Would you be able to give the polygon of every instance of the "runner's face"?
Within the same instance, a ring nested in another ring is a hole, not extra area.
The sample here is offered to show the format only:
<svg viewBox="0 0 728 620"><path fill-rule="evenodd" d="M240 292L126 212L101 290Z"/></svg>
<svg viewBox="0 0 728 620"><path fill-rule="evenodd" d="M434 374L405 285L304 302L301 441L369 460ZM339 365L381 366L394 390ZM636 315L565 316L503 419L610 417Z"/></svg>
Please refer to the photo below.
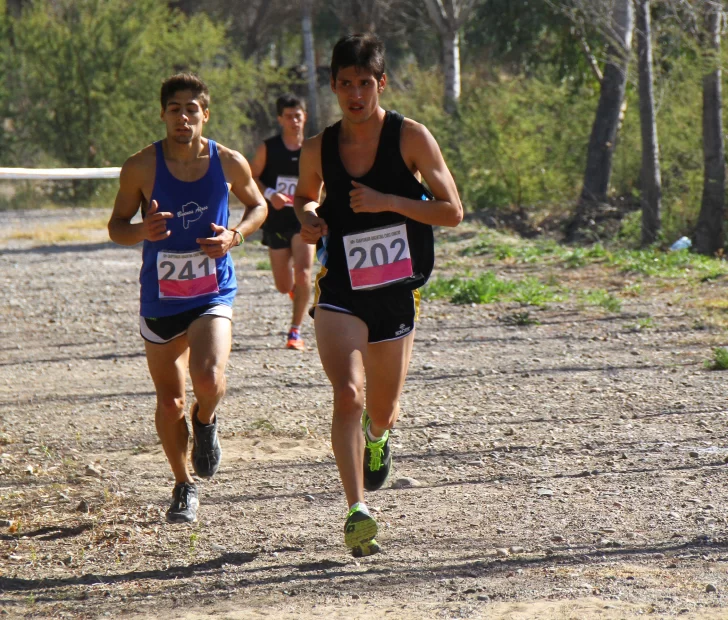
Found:
<svg viewBox="0 0 728 620"><path fill-rule="evenodd" d="M209 110L203 108L199 100L192 91L185 90L174 93L167 103L166 108L162 111L161 116L166 125L168 138L180 144L188 144L202 135L202 128L209 118Z"/></svg>
<svg viewBox="0 0 728 620"><path fill-rule="evenodd" d="M372 116L379 106L379 95L383 92L386 82L386 74L379 81L370 71L353 66L340 69L337 73L336 79L331 81L332 90L337 96L338 102L344 117L351 122L358 123L366 121Z"/></svg>
<svg viewBox="0 0 728 620"><path fill-rule="evenodd" d="M278 122L282 129L284 134L294 136L299 135L303 130L307 118L304 110L298 107L283 108L283 114L277 117Z"/></svg>

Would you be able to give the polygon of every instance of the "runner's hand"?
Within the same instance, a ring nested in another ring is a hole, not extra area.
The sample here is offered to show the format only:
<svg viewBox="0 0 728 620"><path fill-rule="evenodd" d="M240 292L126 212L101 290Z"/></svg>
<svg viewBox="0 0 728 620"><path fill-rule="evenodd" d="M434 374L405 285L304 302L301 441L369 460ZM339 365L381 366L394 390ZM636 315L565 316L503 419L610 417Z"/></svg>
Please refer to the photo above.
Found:
<svg viewBox="0 0 728 620"><path fill-rule="evenodd" d="M275 210L280 210L288 206L291 206L292 204L291 200L286 195L279 193L274 193L270 198L270 202Z"/></svg>
<svg viewBox="0 0 728 620"><path fill-rule="evenodd" d="M315 244L322 236L326 236L328 233L328 228L325 221L317 216L312 211L307 211L302 222L300 235L302 240L306 243L311 244Z"/></svg>
<svg viewBox="0 0 728 620"><path fill-rule="evenodd" d="M212 223L210 224L215 236L207 238L197 238L196 241L200 246L203 252L209 257L215 259L220 258L226 254L231 248L235 246L236 236L234 232L222 226Z"/></svg>
<svg viewBox="0 0 728 620"><path fill-rule="evenodd" d="M352 210L356 213L377 213L392 210L391 205L391 199L390 195L381 193L367 186L352 180L352 184L355 188L350 191L350 205Z"/></svg>
<svg viewBox="0 0 728 620"><path fill-rule="evenodd" d="M161 212L157 210L159 206L157 200L152 200L149 208L143 218L143 223L144 239L151 242L162 240L170 236L171 231L167 230L166 220L173 217L173 213L169 212Z"/></svg>

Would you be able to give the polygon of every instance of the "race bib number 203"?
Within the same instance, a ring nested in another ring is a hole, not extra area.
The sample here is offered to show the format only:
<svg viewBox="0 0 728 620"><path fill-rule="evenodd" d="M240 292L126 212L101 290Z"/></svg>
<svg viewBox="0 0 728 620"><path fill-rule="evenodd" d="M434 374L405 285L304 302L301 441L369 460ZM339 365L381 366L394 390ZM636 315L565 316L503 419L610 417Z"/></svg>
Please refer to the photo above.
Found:
<svg viewBox="0 0 728 620"><path fill-rule="evenodd" d="M160 299L187 299L218 292L218 285L215 260L209 257L199 250L191 252L159 252L157 256L157 269Z"/></svg>
<svg viewBox="0 0 728 620"><path fill-rule="evenodd" d="M413 271L407 234L406 224L399 225L344 235L344 246L352 290L382 287L408 278L413 275Z"/></svg>

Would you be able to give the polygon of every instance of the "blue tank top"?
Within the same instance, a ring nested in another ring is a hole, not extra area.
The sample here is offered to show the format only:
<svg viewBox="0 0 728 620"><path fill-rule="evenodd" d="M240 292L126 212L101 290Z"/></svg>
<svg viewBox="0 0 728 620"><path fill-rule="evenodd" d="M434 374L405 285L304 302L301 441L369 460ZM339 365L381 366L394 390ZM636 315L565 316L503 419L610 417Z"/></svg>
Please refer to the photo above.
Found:
<svg viewBox="0 0 728 620"><path fill-rule="evenodd" d="M202 178L193 182L184 182L174 177L167 168L161 141L154 143L156 154L155 180L150 202L155 199L159 205L158 210L173 213L173 218L166 220L167 228L171 233L166 239L154 242L144 241L140 276L141 292L141 316L152 318L169 316L208 304L222 304L232 306L237 289L237 283L232 259L229 253L218 259L210 259L204 255L195 239L214 236L211 222L227 228L229 216L228 189L215 141L208 140L210 161L208 170Z"/></svg>

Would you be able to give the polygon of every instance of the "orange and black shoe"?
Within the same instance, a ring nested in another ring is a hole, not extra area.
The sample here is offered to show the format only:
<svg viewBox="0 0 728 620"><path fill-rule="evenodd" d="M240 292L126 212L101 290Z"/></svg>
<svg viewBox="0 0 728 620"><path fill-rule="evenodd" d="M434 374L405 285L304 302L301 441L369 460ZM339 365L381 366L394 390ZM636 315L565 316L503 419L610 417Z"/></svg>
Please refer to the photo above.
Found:
<svg viewBox="0 0 728 620"><path fill-rule="evenodd" d="M302 351L305 350L305 345L303 339L301 338L300 331L296 329L291 329L288 334L287 342L286 347L288 349L298 350Z"/></svg>

